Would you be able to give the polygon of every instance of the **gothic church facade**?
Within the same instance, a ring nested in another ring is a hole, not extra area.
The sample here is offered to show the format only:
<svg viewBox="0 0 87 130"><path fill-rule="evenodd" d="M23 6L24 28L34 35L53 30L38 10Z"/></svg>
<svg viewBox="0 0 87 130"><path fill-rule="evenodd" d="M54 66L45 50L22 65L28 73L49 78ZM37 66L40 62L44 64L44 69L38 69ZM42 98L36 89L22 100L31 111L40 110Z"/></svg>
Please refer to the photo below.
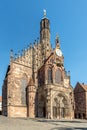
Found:
<svg viewBox="0 0 87 130"><path fill-rule="evenodd" d="M44 16L41 20L40 25L40 40L37 44L36 40L33 46L31 43L28 48L23 51L22 55L18 54L18 56L14 58L13 51L11 51L10 61L10 65L8 67L4 81L2 89L2 114L9 117L31 117L29 118L40 117L51 118L51 119L55 118L59 119L64 118L68 118L70 119L74 117L74 102L73 89L71 86L70 81L70 77L69 73L66 72L64 66L64 57L61 50L58 35L56 38L55 43L56 45L54 51L52 48L50 42L50 22L48 18L47 18L45 14Z"/></svg>

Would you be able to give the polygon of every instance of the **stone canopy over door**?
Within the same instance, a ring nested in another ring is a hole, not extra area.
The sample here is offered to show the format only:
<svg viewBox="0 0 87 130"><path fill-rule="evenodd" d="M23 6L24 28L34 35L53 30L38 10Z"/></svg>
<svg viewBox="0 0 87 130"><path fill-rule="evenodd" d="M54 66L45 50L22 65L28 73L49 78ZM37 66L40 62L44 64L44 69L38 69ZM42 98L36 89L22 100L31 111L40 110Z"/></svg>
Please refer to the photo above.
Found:
<svg viewBox="0 0 87 130"><path fill-rule="evenodd" d="M53 101L53 107L52 105L53 109L53 118L59 118L57 119L63 118L67 118L70 114L70 110L68 102L68 99L64 96L65 95L61 93L57 95L56 95Z"/></svg>

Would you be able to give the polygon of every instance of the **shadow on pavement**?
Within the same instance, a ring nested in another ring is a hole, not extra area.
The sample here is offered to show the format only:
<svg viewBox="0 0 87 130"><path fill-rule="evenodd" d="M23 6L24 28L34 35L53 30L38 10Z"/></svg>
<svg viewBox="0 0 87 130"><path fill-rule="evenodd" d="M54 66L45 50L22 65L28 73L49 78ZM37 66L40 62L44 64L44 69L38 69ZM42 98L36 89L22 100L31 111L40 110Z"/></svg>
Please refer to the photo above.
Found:
<svg viewBox="0 0 87 130"><path fill-rule="evenodd" d="M72 121L68 120L55 120L43 119L35 119L34 121L38 122L47 123L55 125L58 125L58 123L80 123L78 124L85 123L86 122L87 124L87 122L85 121L81 121L77 120L79 121L75 120L70 120ZM86 130L87 130L87 129L86 128Z"/></svg>
<svg viewBox="0 0 87 130"><path fill-rule="evenodd" d="M62 128L58 127L54 127L56 128L52 128L51 130L87 130L87 128L64 128L60 127Z"/></svg>
<svg viewBox="0 0 87 130"><path fill-rule="evenodd" d="M75 119L75 121L73 120L69 121L71 120L48 120L42 119L44 120L40 119L42 120L37 119L38 122L62 122L75 123L84 123L80 121L76 121Z"/></svg>
<svg viewBox="0 0 87 130"><path fill-rule="evenodd" d="M84 123L80 121L72 120L70 121L70 120L45 120L45 119L38 119L38 120L36 120L38 122L48 123L56 126L60 125L60 123L79 123L80 124L80 123ZM70 128L66 128L66 125L65 128L64 127L56 127L51 129L51 130L87 130L87 128L82 128L78 126L78 127L72 127L72 128L70 127ZM85 121L84 121L85 122ZM59 123L58 122L59 122ZM87 122L86 123L87 123ZM65 124L64 124L65 125Z"/></svg>

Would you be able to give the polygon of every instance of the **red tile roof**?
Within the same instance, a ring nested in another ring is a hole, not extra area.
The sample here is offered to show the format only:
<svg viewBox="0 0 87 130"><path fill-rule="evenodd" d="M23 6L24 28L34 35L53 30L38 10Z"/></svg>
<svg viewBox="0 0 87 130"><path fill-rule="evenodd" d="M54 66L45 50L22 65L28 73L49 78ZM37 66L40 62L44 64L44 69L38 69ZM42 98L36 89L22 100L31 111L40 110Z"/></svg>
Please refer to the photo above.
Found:
<svg viewBox="0 0 87 130"><path fill-rule="evenodd" d="M85 91L87 91L87 85L83 84L80 84Z"/></svg>

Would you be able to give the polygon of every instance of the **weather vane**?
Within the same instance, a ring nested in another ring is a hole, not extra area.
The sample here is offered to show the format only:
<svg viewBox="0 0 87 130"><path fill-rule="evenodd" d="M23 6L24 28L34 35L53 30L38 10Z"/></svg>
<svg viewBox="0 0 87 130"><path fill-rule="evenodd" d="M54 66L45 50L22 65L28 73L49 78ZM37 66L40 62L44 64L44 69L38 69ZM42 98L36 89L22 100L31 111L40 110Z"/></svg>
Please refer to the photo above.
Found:
<svg viewBox="0 0 87 130"><path fill-rule="evenodd" d="M44 10L44 17L46 17L46 10L44 8L43 12Z"/></svg>

